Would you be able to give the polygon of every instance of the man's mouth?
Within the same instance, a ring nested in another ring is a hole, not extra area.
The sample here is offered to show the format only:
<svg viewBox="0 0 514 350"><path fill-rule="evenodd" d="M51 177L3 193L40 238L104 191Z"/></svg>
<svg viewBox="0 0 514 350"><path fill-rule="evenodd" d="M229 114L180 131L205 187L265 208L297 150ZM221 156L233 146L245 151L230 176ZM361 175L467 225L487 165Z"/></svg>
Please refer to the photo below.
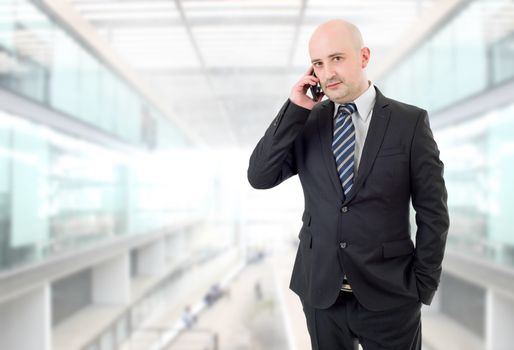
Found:
<svg viewBox="0 0 514 350"><path fill-rule="evenodd" d="M333 88L339 85L341 82L335 82L333 83L328 84L325 86L329 89Z"/></svg>

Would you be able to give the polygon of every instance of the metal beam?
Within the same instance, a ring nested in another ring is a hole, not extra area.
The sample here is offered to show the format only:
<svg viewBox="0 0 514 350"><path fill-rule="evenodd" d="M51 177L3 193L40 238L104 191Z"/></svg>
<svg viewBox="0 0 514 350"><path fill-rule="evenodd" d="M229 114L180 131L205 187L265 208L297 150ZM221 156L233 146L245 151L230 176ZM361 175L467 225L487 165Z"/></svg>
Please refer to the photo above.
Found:
<svg viewBox="0 0 514 350"><path fill-rule="evenodd" d="M228 113L225 106L222 101L219 97L218 93L212 80L208 73L206 64L198 44L192 32L191 25L185 13L184 9L182 5L182 0L175 0L176 5L183 23L185 27L187 34L191 42L193 49L197 56L200 63L202 73L204 74L208 85L215 99L221 119L226 128L229 137L235 146L238 146L237 138L233 127L229 119Z"/></svg>
<svg viewBox="0 0 514 350"><path fill-rule="evenodd" d="M189 27L204 26L222 26L226 27L235 26L269 25L298 26L298 16L269 17L263 16L241 17L231 17L219 16L215 17L189 18L188 23ZM174 27L183 25L182 21L178 19L160 18L154 18L150 19L125 19L97 20L91 19L88 21L97 27L110 27L121 28L125 27L129 28L146 27L158 28L163 27ZM311 16L305 17L302 20L302 25L312 26L317 25L322 22L326 21L326 17Z"/></svg>
<svg viewBox="0 0 514 350"><path fill-rule="evenodd" d="M441 110L431 114L430 121L434 130L443 129L448 126L454 125L464 121L472 119L475 116L480 116L490 111L512 103L512 97L514 94L514 78L495 87L488 87L484 90L479 91L472 95L467 97L463 100L454 103L450 106Z"/></svg>
<svg viewBox="0 0 514 350"><path fill-rule="evenodd" d="M200 68L176 68L154 69L141 69L137 71L143 75L150 75L163 76L167 75L172 76L186 76L207 74L210 76L224 76L261 75L274 75L291 73L294 74L305 72L305 68L297 66L290 66L287 68L280 66L275 67L253 66L247 66L243 67L228 67L224 68L216 67L207 68L203 70Z"/></svg>
<svg viewBox="0 0 514 350"><path fill-rule="evenodd" d="M130 153L136 153L145 151L143 147L136 147L114 135L99 128L91 125L65 113L54 110L50 107L27 98L0 87L0 108L8 113L34 122L62 132L68 135L73 136L110 149Z"/></svg>
<svg viewBox="0 0 514 350"><path fill-rule="evenodd" d="M176 117L174 113L162 99L150 89L134 71L134 70L118 57L113 48L100 38L96 31L89 22L84 19L68 1L62 0L38 0L39 6L57 22L61 30L72 32L74 38L94 56L108 67L145 98L145 100L178 126L185 135L196 145L204 145L205 143L184 121Z"/></svg>
<svg viewBox="0 0 514 350"><path fill-rule="evenodd" d="M287 68L291 68L293 64L294 55L298 44L298 41L302 26L304 22L305 18L305 12L307 5L308 0L302 0L300 10L296 24L294 34L292 39L290 52L287 61Z"/></svg>

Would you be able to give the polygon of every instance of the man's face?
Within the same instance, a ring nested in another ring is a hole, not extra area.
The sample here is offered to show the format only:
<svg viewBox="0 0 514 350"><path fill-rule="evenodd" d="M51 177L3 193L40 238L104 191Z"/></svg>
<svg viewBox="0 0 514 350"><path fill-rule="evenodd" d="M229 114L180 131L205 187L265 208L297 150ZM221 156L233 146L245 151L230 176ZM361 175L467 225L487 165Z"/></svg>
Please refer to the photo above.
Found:
<svg viewBox="0 0 514 350"><path fill-rule="evenodd" d="M314 72L319 79L323 90L330 100L339 103L344 103L352 101L360 95L367 86L367 81L364 70L369 59L369 49L365 48L359 50L354 43L348 36L329 32L330 33L319 33L312 38L310 42L309 49Z"/></svg>

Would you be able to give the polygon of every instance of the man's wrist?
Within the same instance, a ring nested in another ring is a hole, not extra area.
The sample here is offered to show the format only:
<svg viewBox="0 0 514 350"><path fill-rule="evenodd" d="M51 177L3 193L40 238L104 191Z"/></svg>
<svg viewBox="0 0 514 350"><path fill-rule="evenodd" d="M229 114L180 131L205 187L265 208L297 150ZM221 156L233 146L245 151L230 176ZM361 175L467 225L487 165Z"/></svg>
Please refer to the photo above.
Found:
<svg viewBox="0 0 514 350"><path fill-rule="evenodd" d="M312 107L306 105L300 102L296 101L294 101L290 98L289 97L289 102L294 106L300 109L309 111L309 113L312 109Z"/></svg>

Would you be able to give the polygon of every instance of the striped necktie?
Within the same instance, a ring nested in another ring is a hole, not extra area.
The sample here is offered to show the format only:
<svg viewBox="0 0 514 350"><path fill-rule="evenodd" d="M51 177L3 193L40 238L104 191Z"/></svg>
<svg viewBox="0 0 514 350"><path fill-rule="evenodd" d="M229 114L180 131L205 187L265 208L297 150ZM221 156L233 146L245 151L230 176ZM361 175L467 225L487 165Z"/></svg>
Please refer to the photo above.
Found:
<svg viewBox="0 0 514 350"><path fill-rule="evenodd" d="M354 168L355 136L355 130L351 116L358 109L354 103L347 103L339 106L338 113L335 121L332 147L336 163L340 181L343 189L345 197L352 187L353 186Z"/></svg>

